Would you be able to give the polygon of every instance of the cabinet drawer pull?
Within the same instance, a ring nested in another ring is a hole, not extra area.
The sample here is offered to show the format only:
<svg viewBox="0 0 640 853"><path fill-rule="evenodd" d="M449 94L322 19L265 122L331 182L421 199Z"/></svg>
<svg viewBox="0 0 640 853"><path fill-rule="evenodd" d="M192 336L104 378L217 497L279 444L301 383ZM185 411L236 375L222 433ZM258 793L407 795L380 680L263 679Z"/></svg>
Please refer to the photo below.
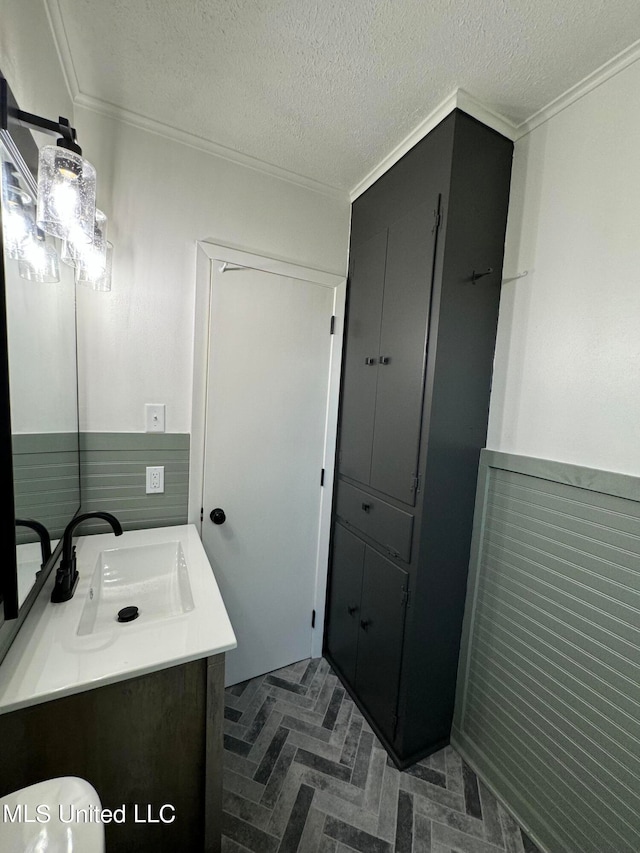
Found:
<svg viewBox="0 0 640 853"><path fill-rule="evenodd" d="M359 609L358 606L349 606L348 604L347 609L349 615L352 616L357 613Z"/></svg>
<svg viewBox="0 0 640 853"><path fill-rule="evenodd" d="M379 363L383 365L387 365L391 362L389 361L391 360L389 356L380 356L379 359Z"/></svg>
<svg viewBox="0 0 640 853"><path fill-rule="evenodd" d="M371 620L361 620L360 624L362 629L366 632L371 624Z"/></svg>
<svg viewBox="0 0 640 853"><path fill-rule="evenodd" d="M365 360L365 364L368 365L372 365L376 363L376 358L374 357L366 357Z"/></svg>
<svg viewBox="0 0 640 853"><path fill-rule="evenodd" d="M362 505L362 509L365 513L369 513L371 509L371 504L369 503L363 502Z"/></svg>

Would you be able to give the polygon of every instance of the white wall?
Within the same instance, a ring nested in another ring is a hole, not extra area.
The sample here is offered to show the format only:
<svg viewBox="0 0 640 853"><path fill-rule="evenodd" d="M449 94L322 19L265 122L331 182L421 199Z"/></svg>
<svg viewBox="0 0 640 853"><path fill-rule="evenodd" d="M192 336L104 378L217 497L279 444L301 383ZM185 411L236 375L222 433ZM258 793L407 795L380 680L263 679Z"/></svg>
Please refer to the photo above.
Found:
<svg viewBox="0 0 640 853"><path fill-rule="evenodd" d="M26 111L54 119L60 116L72 118L73 110L46 13L42 0L0 0L0 69L8 81L20 107ZM51 137L41 137L50 141Z"/></svg>
<svg viewBox="0 0 640 853"><path fill-rule="evenodd" d="M528 277L503 285L487 446L493 449L640 475L640 98L640 62L634 63L516 143L504 278L528 269Z"/></svg>
<svg viewBox="0 0 640 853"><path fill-rule="evenodd" d="M78 288L81 429L92 431L144 431L144 403L166 403L167 432L190 432L196 241L205 239L340 274L346 274L349 212L349 198L336 199L221 158L93 111L76 107L75 120L83 150L98 170L98 203L110 218L110 239L115 244L112 292L106 294Z"/></svg>

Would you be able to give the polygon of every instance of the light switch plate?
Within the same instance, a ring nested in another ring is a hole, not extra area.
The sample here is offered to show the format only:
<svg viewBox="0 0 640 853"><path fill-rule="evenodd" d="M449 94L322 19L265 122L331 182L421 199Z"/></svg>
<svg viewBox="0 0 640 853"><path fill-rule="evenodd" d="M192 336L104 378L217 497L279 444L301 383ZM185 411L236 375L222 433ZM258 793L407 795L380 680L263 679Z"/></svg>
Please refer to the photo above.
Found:
<svg viewBox="0 0 640 853"><path fill-rule="evenodd" d="M165 432L165 404L145 404L145 412L146 432Z"/></svg>

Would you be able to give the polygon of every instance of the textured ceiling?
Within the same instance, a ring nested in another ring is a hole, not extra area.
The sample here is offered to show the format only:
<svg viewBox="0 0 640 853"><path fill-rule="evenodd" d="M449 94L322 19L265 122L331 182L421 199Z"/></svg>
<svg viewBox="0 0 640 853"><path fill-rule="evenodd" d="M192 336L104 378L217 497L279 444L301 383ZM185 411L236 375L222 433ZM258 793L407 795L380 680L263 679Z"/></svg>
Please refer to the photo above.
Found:
<svg viewBox="0 0 640 853"><path fill-rule="evenodd" d="M459 87L518 125L640 38L640 0L106 0L46 0L59 14L66 43L60 46L79 93L176 128L273 165L338 188L351 189L445 98Z"/></svg>

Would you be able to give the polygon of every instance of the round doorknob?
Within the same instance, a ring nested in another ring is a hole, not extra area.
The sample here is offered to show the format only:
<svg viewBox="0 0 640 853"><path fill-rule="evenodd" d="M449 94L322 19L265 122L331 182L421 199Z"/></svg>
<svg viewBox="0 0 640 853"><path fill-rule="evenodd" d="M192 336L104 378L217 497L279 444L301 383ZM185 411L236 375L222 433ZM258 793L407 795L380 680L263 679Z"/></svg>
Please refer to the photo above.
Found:
<svg viewBox="0 0 640 853"><path fill-rule="evenodd" d="M223 524L226 520L226 515L223 509L219 508L214 508L210 514L210 518L213 523L218 525Z"/></svg>

